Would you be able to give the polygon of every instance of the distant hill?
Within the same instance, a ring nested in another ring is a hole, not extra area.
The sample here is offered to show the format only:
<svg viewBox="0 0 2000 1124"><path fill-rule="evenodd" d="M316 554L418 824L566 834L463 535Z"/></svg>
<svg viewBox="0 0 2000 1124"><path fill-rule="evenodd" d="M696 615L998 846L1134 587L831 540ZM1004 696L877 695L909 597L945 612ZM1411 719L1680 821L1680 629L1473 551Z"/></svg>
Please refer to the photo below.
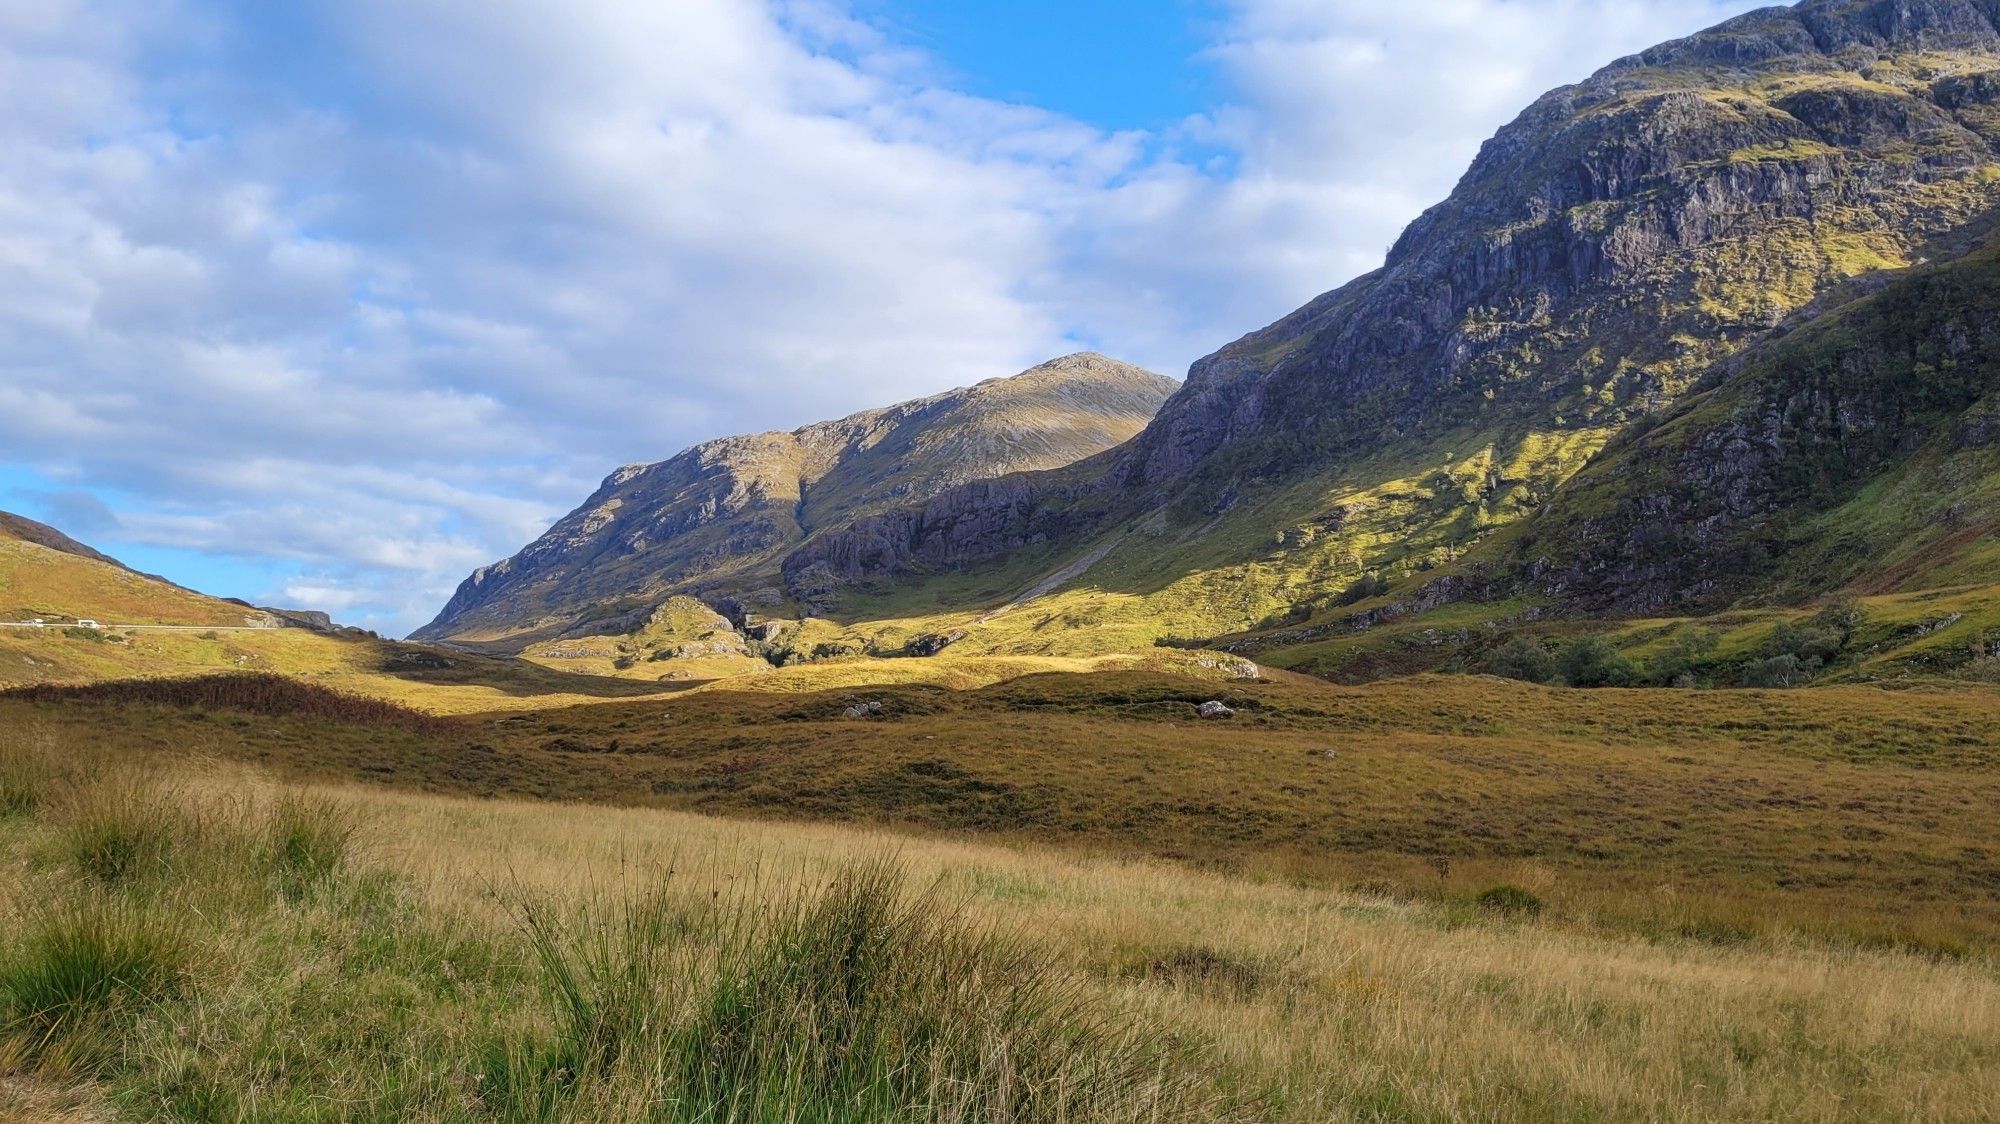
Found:
<svg viewBox="0 0 2000 1124"><path fill-rule="evenodd" d="M1815 0L1790 8L1768 8L1611 64L1581 83L1547 93L1487 142L1452 194L1405 230L1382 266L1194 364L1186 383L1145 430L1080 481L1073 472L1022 477L1004 492L975 484L820 536L788 558L784 571L830 615L850 620L963 610L969 647L1001 652L1073 652L1227 634L1323 613L1392 585L1421 583L1535 513L1620 432L1647 424L1751 346L1851 279L1917 264L2000 202L2000 38L1994 5L1965 0Z"/></svg>
<svg viewBox="0 0 2000 1124"><path fill-rule="evenodd" d="M249 606L205 596L155 576L143 574L49 526L15 514L0 512L0 621L22 621L41 618L52 623L91 619L107 623L204 626L239 626L268 619L269 614Z"/></svg>
<svg viewBox="0 0 2000 1124"><path fill-rule="evenodd" d="M468 577L436 620L415 634L415 639L490 642L517 650L535 641L637 629L669 595L693 592L714 601L730 597L774 612L791 603L778 572L783 558L826 528L846 528L861 518L962 486L1023 471L1062 468L1116 446L1140 430L1177 386L1164 377L1092 353L1056 360L1008 378L794 430L722 439L696 446L665 462L621 468L585 503L518 554Z"/></svg>

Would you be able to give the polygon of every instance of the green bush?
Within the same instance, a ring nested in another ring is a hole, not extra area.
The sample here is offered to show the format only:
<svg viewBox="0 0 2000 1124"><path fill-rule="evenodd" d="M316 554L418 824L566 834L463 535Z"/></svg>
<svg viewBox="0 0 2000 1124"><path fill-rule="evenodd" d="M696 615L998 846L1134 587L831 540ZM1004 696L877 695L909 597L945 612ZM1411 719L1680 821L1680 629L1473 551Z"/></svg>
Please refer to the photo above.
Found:
<svg viewBox="0 0 2000 1124"><path fill-rule="evenodd" d="M1523 681L1544 684L1551 682L1557 677L1556 660L1541 643L1524 636L1515 636L1487 656L1484 669L1490 674Z"/></svg>
<svg viewBox="0 0 2000 1124"><path fill-rule="evenodd" d="M1853 643L1855 633L1863 621L1863 614L1856 603L1844 600L1830 603L1804 622L1782 621L1772 627L1758 649L1759 658L1741 668L1739 679L1747 687L1789 687L1805 685L1815 679L1822 670L1840 661Z"/></svg>
<svg viewBox="0 0 2000 1124"><path fill-rule="evenodd" d="M1659 655L1653 658L1647 665L1648 678L1654 683L1664 686L1678 686L1689 682L1699 664L1713 655L1719 644L1719 635L1711 629L1697 627L1677 632Z"/></svg>
<svg viewBox="0 0 2000 1124"><path fill-rule="evenodd" d="M1566 644L1557 660L1557 671L1563 681L1571 687L1591 688L1631 686L1639 682L1641 677L1635 665L1606 640L1595 636L1583 636Z"/></svg>
<svg viewBox="0 0 2000 1124"><path fill-rule="evenodd" d="M1527 889L1511 884L1502 884L1488 888L1477 895L1474 903L1482 909L1510 917L1522 917L1538 915L1544 910L1544 903L1540 897Z"/></svg>
<svg viewBox="0 0 2000 1124"><path fill-rule="evenodd" d="M1814 677L1813 669L1796 655L1785 654L1751 662L1740 670L1738 677L1743 686L1757 688L1786 688L1803 686L1811 682Z"/></svg>

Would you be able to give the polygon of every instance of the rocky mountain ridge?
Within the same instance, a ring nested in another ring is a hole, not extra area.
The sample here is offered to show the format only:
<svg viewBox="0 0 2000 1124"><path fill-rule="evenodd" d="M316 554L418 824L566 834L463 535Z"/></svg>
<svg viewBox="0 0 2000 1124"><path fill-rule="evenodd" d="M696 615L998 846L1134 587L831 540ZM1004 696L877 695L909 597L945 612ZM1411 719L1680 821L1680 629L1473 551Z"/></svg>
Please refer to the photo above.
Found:
<svg viewBox="0 0 2000 1124"><path fill-rule="evenodd" d="M1196 568L1197 540L1234 535L1244 543L1226 563L1245 586L1244 613L1325 602L1384 569L1449 561L1494 529L1528 516L1616 432L1669 406L1713 367L1846 278L1907 265L1932 241L1975 221L2000 200L2000 39L1993 4L1961 0L1816 0L1750 14L1615 63L1580 84L1548 93L1487 143L1450 198L1415 221L1382 267L1200 361L1151 426L1082 481L1074 472L969 487L817 539L785 564L825 599L829 573L858 588L922 582L940 572L1003 562L1028 544L1052 541L1051 565L1125 533L1108 559L1159 614L1179 611L1158 589ZM1445 463L1442 482L1416 467ZM1384 489L1417 501L1379 503Z"/></svg>
<svg viewBox="0 0 2000 1124"><path fill-rule="evenodd" d="M1809 0L1793 7L1764 9L1610 64L1583 82L1547 93L1487 142L1449 197L1410 224L1382 266L1196 362L1186 381L1131 441L1054 470L1013 473L822 509L819 518L688 558L667 584L689 592L742 584L733 560L751 556L768 595L843 624L846 643L888 652L936 635L969 652L1055 655L1263 634L1330 617L1353 625L1487 595L1555 598L1572 611L1620 612L1779 594L1779 585L1734 582L1727 597L1595 588L1555 557L1535 564L1536 585L1499 562L1537 520L1607 448L1622 450L1691 395L1727 382L1761 343L1927 259L1954 254L2000 203L2000 0ZM1629 527L1585 520L1576 537L1637 548ZM1675 531L1685 567L1715 566L1707 539ZM1943 413L1893 413L1881 428L1951 424ZM591 593L591 574L572 583L608 614L642 609ZM1588 574L1624 573L1597 554ZM1662 516L1701 521L1699 503Z"/></svg>
<svg viewBox="0 0 2000 1124"><path fill-rule="evenodd" d="M415 637L520 646L540 640L634 629L668 595L693 592L774 607L786 598L776 587L782 557L825 527L838 527L917 498L1026 470L1057 468L1111 448L1137 432L1176 386L1171 380L1098 355L1086 353L1055 360L1014 376L798 429L710 441L659 463L629 466L611 475L590 499L516 556L472 574L439 616Z"/></svg>

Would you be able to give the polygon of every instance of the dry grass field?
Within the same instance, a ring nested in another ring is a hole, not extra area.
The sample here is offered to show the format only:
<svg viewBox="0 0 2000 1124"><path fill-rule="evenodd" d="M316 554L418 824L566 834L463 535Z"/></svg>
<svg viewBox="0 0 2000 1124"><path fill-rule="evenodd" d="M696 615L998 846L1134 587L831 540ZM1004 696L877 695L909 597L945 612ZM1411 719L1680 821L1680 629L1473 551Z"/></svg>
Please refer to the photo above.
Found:
<svg viewBox="0 0 2000 1124"><path fill-rule="evenodd" d="M191 707L183 685L77 687L65 702L0 697L0 726L180 759L192 755L250 763L299 780L353 782L440 793L673 808L754 819L845 821L914 832L1063 845L1098 854L1169 859L1258 881L1391 891L1463 910L1494 886L1521 886L1545 903L1547 918L1583 928L1731 942L1793 935L1954 955L1981 954L2000 936L2000 691L1974 686L1816 688L1809 691L1572 691L1485 678L1438 677L1343 689L1301 680L1222 684L1147 673L1027 676L974 690L903 686L782 694L723 691L386 723L371 700L346 717L301 703L291 715L264 706L255 679ZM1212 697L1238 708L1233 721L1201 722L1194 708ZM871 701L881 709L851 718L849 708Z"/></svg>
<svg viewBox="0 0 2000 1124"><path fill-rule="evenodd" d="M12 1080L0 1089L0 1111L76 1120L636 1121L1095 1120L1447 1121L1990 1120L2000 1113L2000 982L1991 959L1910 954L1785 936L1734 941L1592 932L1527 912L1248 879L1175 864L822 825L751 823L676 813L284 783L216 758L135 759L58 723L0 725L0 1018Z"/></svg>

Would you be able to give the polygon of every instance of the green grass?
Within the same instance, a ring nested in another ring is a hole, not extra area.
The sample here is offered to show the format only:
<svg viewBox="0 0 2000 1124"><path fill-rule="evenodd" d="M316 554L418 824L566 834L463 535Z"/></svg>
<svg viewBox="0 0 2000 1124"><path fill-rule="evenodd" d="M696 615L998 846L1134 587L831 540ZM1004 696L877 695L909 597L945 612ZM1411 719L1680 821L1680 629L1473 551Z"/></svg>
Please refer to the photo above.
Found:
<svg viewBox="0 0 2000 1124"><path fill-rule="evenodd" d="M160 910L118 897L102 897L84 890L34 908L13 937L0 946L0 1049L62 1076L108 1062L117 1055L125 1022L144 1014L147 1007L168 997L185 982L191 967L191 950L178 922Z"/></svg>

